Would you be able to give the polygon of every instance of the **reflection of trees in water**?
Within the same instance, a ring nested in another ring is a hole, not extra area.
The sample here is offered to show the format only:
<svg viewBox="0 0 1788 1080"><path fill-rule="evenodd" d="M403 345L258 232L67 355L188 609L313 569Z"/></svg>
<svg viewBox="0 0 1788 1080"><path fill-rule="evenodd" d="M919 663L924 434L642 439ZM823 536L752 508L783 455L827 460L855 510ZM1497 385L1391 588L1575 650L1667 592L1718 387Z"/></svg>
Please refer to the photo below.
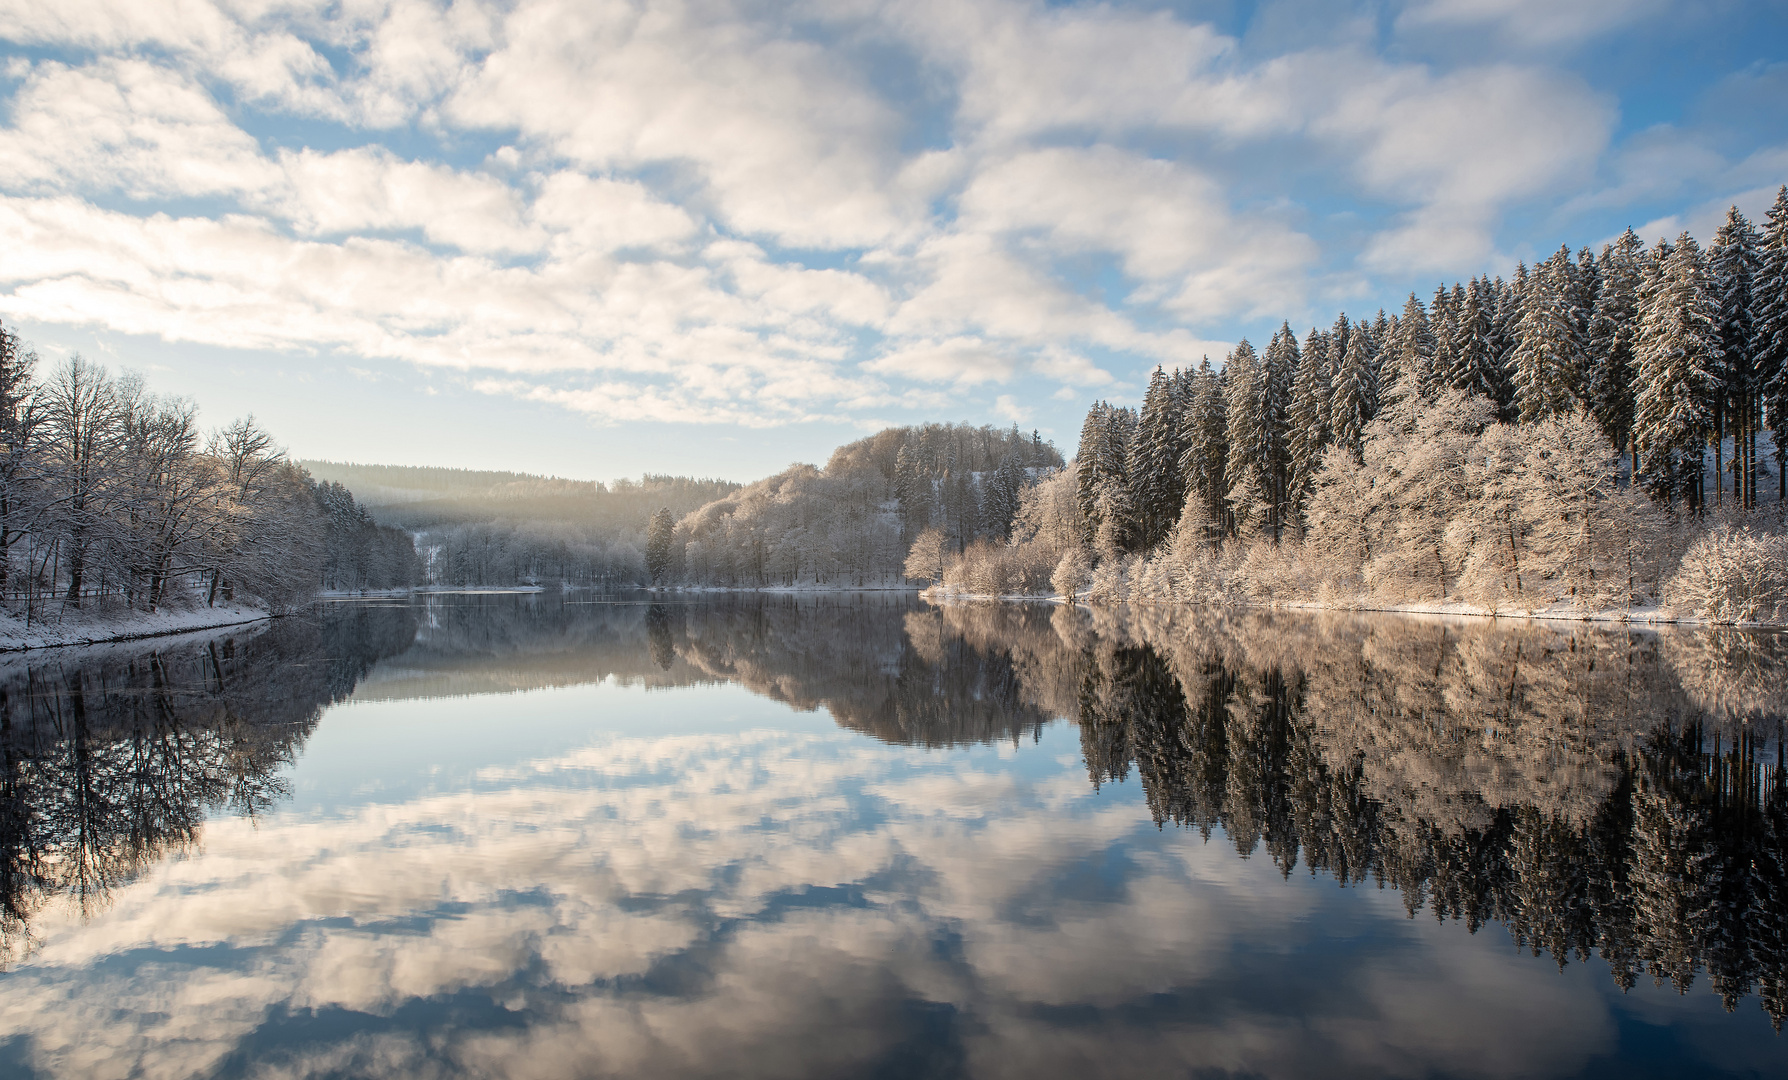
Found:
<svg viewBox="0 0 1788 1080"><path fill-rule="evenodd" d="M1476 929L1492 919L1504 923L1520 944L1564 962L1600 954L1624 988L1645 974L1685 991L1703 968L1728 1008L1753 991L1778 1027L1788 1011L1788 784L1776 692L1788 670L1788 651L1775 636L1724 643L1704 634L1652 635L1502 623L1451 624L1404 619L1249 615L1187 619L1144 610L1131 615L1057 615L1059 659L1038 670L1080 672L1076 709L1089 776L1095 785L1136 774L1157 822L1225 832L1244 856L1262 847L1287 876L1299 862L1351 884L1372 880L1398 888L1412 917L1424 907ZM962 606L941 616L965 638L988 638L992 611ZM1034 700L1060 700L1059 675L1027 689Z"/></svg>
<svg viewBox="0 0 1788 1080"><path fill-rule="evenodd" d="M712 677L738 682L751 691L805 710L824 707L840 725L889 742L933 746L1035 737L1052 716L1024 694L1022 642L1048 636L1047 612L1033 606L1003 607L997 638L1011 645L991 650L946 631L936 610L915 609L910 596L869 593L816 599L798 596L748 595L708 608L691 608L676 646L680 656Z"/></svg>
<svg viewBox="0 0 1788 1080"><path fill-rule="evenodd" d="M407 646L415 624L404 608L359 607L322 618L296 617L228 636L183 641L146 652L122 646L17 658L0 669L0 965L29 949L29 920L51 897L68 896L85 915L103 903L108 890L135 878L156 860L194 844L208 808L254 816L287 794L279 769L293 760L324 706L345 696L375 660Z"/></svg>
<svg viewBox="0 0 1788 1080"><path fill-rule="evenodd" d="M981 641L946 632L936 610L918 610L911 594L867 593L814 596L758 593L714 596L632 594L553 596L507 595L430 597L417 605L420 628L411 648L382 665L357 690L356 698L428 697L523 690L617 680L656 688L728 681L801 710L824 708L842 725L887 741L936 745L1010 739L1036 732L1054 714L1025 697L1040 643L1057 659L1061 645L1042 606L1005 607Z"/></svg>

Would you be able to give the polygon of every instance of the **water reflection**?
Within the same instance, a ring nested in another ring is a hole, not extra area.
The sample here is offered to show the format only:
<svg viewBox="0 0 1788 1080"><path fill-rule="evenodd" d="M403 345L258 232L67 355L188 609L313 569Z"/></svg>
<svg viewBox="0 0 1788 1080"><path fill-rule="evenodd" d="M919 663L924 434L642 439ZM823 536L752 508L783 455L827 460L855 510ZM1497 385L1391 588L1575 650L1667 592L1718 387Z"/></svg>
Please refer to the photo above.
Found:
<svg viewBox="0 0 1788 1080"><path fill-rule="evenodd" d="M1781 640L1770 636L1613 633L1534 624L932 606L893 599L438 597L416 605L343 605L263 632L118 652L5 675L7 903L16 937L29 922L37 951L0 978L0 1070L20 1075L1575 1075L1767 1072L1783 1054L1752 1000L1778 1025L1784 1009ZM452 739L474 739L477 769L402 795L305 796L328 761L374 756L381 737L431 771ZM564 745L516 747L526 732L564 723Z"/></svg>
<svg viewBox="0 0 1788 1080"><path fill-rule="evenodd" d="M195 843L208 812L224 809L250 818L274 806L289 790L278 771L294 762L324 707L347 696L373 663L408 646L416 626L408 608L366 606L321 618L293 618L218 635L189 635L147 648L137 643L9 657L0 667L0 967L31 950L30 919L51 897L68 896L85 916L101 908L110 889L132 881L148 866Z"/></svg>

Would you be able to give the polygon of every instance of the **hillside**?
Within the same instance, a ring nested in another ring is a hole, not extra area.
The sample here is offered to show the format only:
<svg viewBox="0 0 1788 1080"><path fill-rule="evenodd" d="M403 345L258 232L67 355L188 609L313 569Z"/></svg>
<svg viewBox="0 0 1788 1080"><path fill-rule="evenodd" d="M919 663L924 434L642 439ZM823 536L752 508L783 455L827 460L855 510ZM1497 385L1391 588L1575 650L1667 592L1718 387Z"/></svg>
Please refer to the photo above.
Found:
<svg viewBox="0 0 1788 1080"><path fill-rule="evenodd" d="M641 529L652 512L663 506L680 515L737 490L741 485L727 481L656 475L610 483L573 480L513 472L367 464L307 460L299 463L319 480L337 482L352 491L380 523L413 530L449 525L502 521L579 524L604 530Z"/></svg>

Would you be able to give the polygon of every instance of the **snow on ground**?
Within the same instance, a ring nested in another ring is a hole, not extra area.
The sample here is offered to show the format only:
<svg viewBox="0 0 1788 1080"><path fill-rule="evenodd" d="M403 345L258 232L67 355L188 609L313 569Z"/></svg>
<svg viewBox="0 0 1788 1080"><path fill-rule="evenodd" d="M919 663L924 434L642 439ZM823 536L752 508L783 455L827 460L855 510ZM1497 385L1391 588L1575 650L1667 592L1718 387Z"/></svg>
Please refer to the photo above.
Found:
<svg viewBox="0 0 1788 1080"><path fill-rule="evenodd" d="M105 613L82 611L54 612L48 615L34 614L29 625L23 615L0 611L0 652L97 643L176 634L258 622L272 617L268 611L247 605L231 603L188 610L165 610L154 612Z"/></svg>

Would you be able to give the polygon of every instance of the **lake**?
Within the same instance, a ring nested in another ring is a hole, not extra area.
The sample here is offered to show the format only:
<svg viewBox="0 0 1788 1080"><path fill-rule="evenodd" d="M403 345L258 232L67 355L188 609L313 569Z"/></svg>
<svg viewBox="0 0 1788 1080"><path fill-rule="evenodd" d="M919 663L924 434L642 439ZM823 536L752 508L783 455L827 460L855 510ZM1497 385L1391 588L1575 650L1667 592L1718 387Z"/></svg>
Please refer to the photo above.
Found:
<svg viewBox="0 0 1788 1080"><path fill-rule="evenodd" d="M1788 1071L1788 846L1788 643L1776 634L1164 608L1094 611L1043 604L930 606L905 595L663 597L566 593L347 602L245 631L8 657L0 671L0 1075L12 1077L1777 1077Z"/></svg>

